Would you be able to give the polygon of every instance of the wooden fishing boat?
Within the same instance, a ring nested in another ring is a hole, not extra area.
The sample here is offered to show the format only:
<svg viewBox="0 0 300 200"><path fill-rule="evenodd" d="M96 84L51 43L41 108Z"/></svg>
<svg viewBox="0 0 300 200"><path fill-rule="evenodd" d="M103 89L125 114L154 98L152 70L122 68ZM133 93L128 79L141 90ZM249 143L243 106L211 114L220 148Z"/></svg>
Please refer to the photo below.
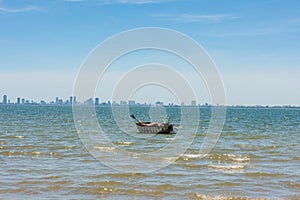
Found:
<svg viewBox="0 0 300 200"><path fill-rule="evenodd" d="M136 122L137 128L140 133L153 134L171 134L175 133L173 131L174 125L168 122L166 123L147 122L143 122L139 120L136 119L134 115L132 115L130 116L136 120Z"/></svg>

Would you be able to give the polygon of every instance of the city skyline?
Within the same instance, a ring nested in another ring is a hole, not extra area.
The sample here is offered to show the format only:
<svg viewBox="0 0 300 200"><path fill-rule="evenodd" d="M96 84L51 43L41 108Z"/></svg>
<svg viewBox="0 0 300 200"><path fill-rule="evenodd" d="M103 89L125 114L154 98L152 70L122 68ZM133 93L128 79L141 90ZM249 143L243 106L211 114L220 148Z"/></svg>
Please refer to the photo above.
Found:
<svg viewBox="0 0 300 200"><path fill-rule="evenodd" d="M169 103L164 104L164 102L158 100L155 102L140 102L136 101L133 99L131 99L127 101L122 100L118 101L111 100L105 101L100 101L100 97L89 98L85 100L82 102L80 102L76 100L76 96L70 96L69 99L63 99L59 97L55 97L53 101L37 100L39 101L28 99L26 99L21 97L17 97L16 101L10 101L12 100L8 98L8 95L4 94L2 98L2 101L0 101L0 104L52 104L61 105L65 104L66 105L70 105L74 103L85 104L106 105L149 105L153 104L160 105L178 105L171 102L167 102ZM187 105L196 106L200 105L195 100L191 100L189 105L187 102L181 102L180 105ZM207 104L209 103L203 103L203 105Z"/></svg>
<svg viewBox="0 0 300 200"><path fill-rule="evenodd" d="M47 102L47 101L42 100L38 101L30 100L19 97L17 97L16 101L10 101L10 100L7 95L3 95L2 100L0 100L0 105L56 105L73 105L73 103L85 105L84 104L90 105L101 106L120 106L124 105L129 106L171 106L179 107L180 106L205 107L216 106L239 107L241 108L245 107L249 107L249 108L253 107L255 108L259 107L266 108L300 108L300 106L296 105L284 104L286 105L240 105L242 104L234 105L213 105L206 102L204 103L200 103L194 100L192 100L188 103L189 102L181 102L180 104L172 103L174 102L169 102L165 103L161 101L151 102L139 102L132 99L131 99L127 101L121 100L117 102L117 101L110 100L106 101L100 101L100 97L89 98L85 100L82 102L77 102L76 100L76 96L70 96L69 99L64 99L57 97L52 101Z"/></svg>

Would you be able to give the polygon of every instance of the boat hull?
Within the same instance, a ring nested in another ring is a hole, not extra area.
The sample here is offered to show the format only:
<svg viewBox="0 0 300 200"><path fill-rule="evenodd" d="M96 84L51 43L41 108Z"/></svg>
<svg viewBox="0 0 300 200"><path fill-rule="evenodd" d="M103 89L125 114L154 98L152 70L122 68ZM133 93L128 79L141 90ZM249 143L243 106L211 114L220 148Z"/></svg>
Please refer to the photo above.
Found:
<svg viewBox="0 0 300 200"><path fill-rule="evenodd" d="M169 124L157 125L158 124L150 125L142 125L137 123L137 128L140 133L151 134L172 134L173 132L173 124Z"/></svg>

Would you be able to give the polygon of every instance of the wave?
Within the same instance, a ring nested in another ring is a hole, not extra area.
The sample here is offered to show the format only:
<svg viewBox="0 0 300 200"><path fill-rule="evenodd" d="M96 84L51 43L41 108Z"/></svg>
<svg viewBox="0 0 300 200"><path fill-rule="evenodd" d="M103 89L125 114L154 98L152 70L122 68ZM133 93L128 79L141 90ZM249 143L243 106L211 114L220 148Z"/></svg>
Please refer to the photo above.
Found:
<svg viewBox="0 0 300 200"><path fill-rule="evenodd" d="M129 145L133 144L133 142L120 141L115 143L118 145L121 146L131 146Z"/></svg>
<svg viewBox="0 0 300 200"><path fill-rule="evenodd" d="M230 199L235 200L266 200L266 198L254 198L239 196L227 196L219 195L215 196L202 194L197 193L193 193L193 195L195 198L196 199L203 200L201 199L210 200L228 200Z"/></svg>
<svg viewBox="0 0 300 200"><path fill-rule="evenodd" d="M269 177L276 178L280 178L286 176L283 174L278 174L263 172L249 172L245 174L246 176L251 177Z"/></svg>
<svg viewBox="0 0 300 200"><path fill-rule="evenodd" d="M171 141L175 140L175 137L171 138L165 138L165 140Z"/></svg>
<svg viewBox="0 0 300 200"><path fill-rule="evenodd" d="M208 158L212 160L223 161L228 161L239 162L243 163L245 162L249 162L250 160L249 156L245 155L226 154L211 154L207 157L210 157Z"/></svg>
<svg viewBox="0 0 300 200"><path fill-rule="evenodd" d="M247 164L238 164L236 165L208 165L209 169L210 168L225 170L231 170L240 169L244 169Z"/></svg>
<svg viewBox="0 0 300 200"><path fill-rule="evenodd" d="M250 160L250 158L246 157L237 157L233 158L230 158L233 160L239 162L246 162Z"/></svg>
<svg viewBox="0 0 300 200"><path fill-rule="evenodd" d="M198 158L203 157L206 155L204 154L183 154L180 156L188 158Z"/></svg>
<svg viewBox="0 0 300 200"><path fill-rule="evenodd" d="M214 154L209 156L210 159L215 162L216 160L217 162L217 164L207 164L208 168L213 168L211 169L219 170L225 172L231 172L235 173L236 172L244 172L244 170L248 164L250 160L251 159L247 156L243 155L225 154Z"/></svg>
<svg viewBox="0 0 300 200"><path fill-rule="evenodd" d="M112 152L116 150L116 148L114 147L103 147L93 146L93 149L98 150L105 152Z"/></svg>
<svg viewBox="0 0 300 200"><path fill-rule="evenodd" d="M4 151L0 152L0 154L6 156L10 157L19 156L41 156L48 155L48 156L50 155L51 157L51 153L52 152L48 153L37 151L32 151L28 152L22 151Z"/></svg>

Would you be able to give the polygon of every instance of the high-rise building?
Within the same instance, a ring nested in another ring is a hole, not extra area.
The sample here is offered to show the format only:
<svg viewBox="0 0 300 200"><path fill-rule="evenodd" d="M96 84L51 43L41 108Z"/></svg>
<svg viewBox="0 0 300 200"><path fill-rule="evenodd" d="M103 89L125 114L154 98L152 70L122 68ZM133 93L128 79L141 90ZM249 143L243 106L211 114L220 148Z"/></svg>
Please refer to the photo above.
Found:
<svg viewBox="0 0 300 200"><path fill-rule="evenodd" d="M17 104L20 104L21 102L21 98L19 97L17 97Z"/></svg>
<svg viewBox="0 0 300 200"><path fill-rule="evenodd" d="M77 103L76 98L76 96L73 96L73 103L76 104Z"/></svg>
<svg viewBox="0 0 300 200"><path fill-rule="evenodd" d="M99 98L95 98L95 105L99 105Z"/></svg>
<svg viewBox="0 0 300 200"><path fill-rule="evenodd" d="M126 101L122 101L121 99L120 104L121 105L127 105L127 102Z"/></svg>
<svg viewBox="0 0 300 200"><path fill-rule="evenodd" d="M57 105L59 103L59 99L60 98L56 97L55 102Z"/></svg>
<svg viewBox="0 0 300 200"><path fill-rule="evenodd" d="M135 101L133 100L129 100L128 103L128 105L132 105L130 106L135 105Z"/></svg>
<svg viewBox="0 0 300 200"><path fill-rule="evenodd" d="M7 95L3 95L3 104L7 104Z"/></svg>
<svg viewBox="0 0 300 200"><path fill-rule="evenodd" d="M196 106L196 101L194 100L191 101L191 106Z"/></svg>
<svg viewBox="0 0 300 200"><path fill-rule="evenodd" d="M72 106L73 102L73 98L74 97L70 96L69 102Z"/></svg>
<svg viewBox="0 0 300 200"><path fill-rule="evenodd" d="M22 98L21 103L24 104L25 104L25 100L26 99Z"/></svg>

